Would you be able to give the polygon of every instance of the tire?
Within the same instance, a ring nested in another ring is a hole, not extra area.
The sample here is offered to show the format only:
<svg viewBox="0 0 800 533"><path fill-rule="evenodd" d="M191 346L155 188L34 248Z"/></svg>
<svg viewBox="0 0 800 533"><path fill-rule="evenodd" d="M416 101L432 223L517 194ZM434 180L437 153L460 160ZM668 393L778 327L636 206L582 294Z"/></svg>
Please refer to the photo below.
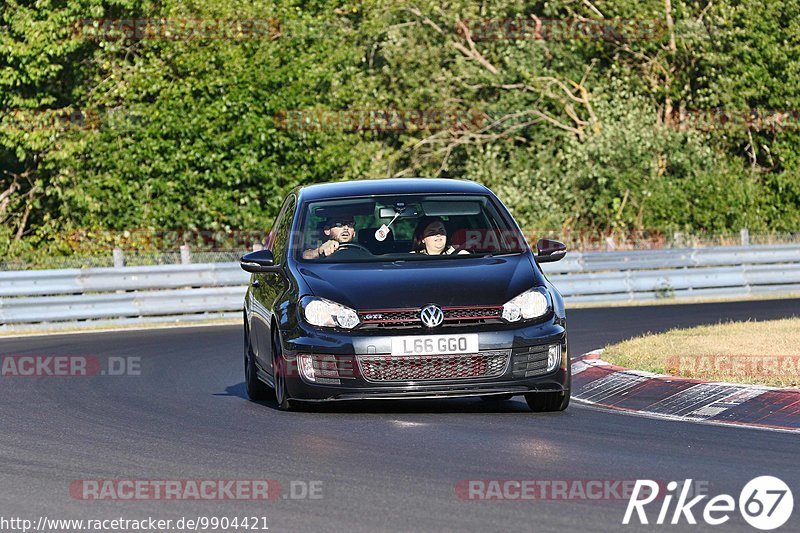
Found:
<svg viewBox="0 0 800 533"><path fill-rule="evenodd" d="M513 394L501 394L503 395L480 396L480 399L488 403L491 402L500 402L507 401L513 398Z"/></svg>
<svg viewBox="0 0 800 533"><path fill-rule="evenodd" d="M548 412L563 411L568 407L570 400L570 391L563 392L542 392L525 394L525 400L532 411L537 412Z"/></svg>
<svg viewBox="0 0 800 533"><path fill-rule="evenodd" d="M249 398L254 401L261 401L270 399L274 397L273 391L257 377L257 371L250 344L249 330L245 320L244 329L244 363L246 391Z"/></svg>
<svg viewBox="0 0 800 533"><path fill-rule="evenodd" d="M566 410L570 402L571 376L571 361L568 350L564 351L566 359L566 379L564 385L565 391L539 392L525 394L526 401L530 409L535 412L554 412Z"/></svg>
<svg viewBox="0 0 800 533"><path fill-rule="evenodd" d="M282 349L279 334L275 333L273 340L273 369L275 388L275 398L278 405L278 409L284 411L290 411L296 409L286 388L285 361L282 356Z"/></svg>

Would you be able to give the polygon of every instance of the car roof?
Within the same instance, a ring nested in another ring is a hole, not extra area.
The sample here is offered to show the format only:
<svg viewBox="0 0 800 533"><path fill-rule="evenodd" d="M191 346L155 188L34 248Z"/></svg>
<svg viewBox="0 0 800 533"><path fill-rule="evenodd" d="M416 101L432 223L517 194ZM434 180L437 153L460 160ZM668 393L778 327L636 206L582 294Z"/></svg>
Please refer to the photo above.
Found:
<svg viewBox="0 0 800 533"><path fill-rule="evenodd" d="M466 180L442 178L389 178L387 179L378 179L336 182L312 185L301 187L298 194L300 201L312 201L345 197L399 194L432 194L439 193L462 194L485 194L491 191L479 183Z"/></svg>

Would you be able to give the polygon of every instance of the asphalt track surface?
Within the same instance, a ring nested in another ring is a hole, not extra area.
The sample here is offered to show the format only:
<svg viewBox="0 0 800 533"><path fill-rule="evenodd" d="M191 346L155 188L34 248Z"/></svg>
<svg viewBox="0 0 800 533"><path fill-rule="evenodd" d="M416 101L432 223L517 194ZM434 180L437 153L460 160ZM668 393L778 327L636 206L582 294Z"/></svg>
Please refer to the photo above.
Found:
<svg viewBox="0 0 800 533"><path fill-rule="evenodd" d="M0 445L0 512L3 517L46 518L153 518L263 516L271 531L469 530L474 531L704 531L755 531L735 512L724 526L653 526L659 507L648 507L651 525L620 525L627 501L472 501L459 499L454 488L460 480L630 480L641 478L669 481L690 478L706 483L711 495L726 493L737 498L745 483L758 475L778 475L794 490L795 514L780 531L800 531L800 440L796 434L653 419L573 404L564 413L538 414L530 412L522 399L489 404L476 399L338 404L315 412L283 413L272 404L246 401L242 375L241 326L228 326L0 339L0 355L77 355L141 357L141 376L0 378L2 421ZM572 356L641 333L732 319L768 319L800 314L800 299L753 302L572 310L568 312ZM232 501L84 501L70 497L69 483L82 479L275 479L288 491L290 481L321 481L323 498L314 500ZM702 525L702 508L695 515Z"/></svg>

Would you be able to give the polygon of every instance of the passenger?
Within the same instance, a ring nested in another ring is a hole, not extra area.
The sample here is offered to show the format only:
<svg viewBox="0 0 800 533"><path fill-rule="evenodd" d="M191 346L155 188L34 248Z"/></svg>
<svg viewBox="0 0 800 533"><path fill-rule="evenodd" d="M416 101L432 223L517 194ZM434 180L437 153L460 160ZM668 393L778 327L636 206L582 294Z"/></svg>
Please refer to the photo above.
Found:
<svg viewBox="0 0 800 533"><path fill-rule="evenodd" d="M341 244L349 243L353 241L355 237L355 230L353 217L348 216L335 216L327 219L323 227L323 234L330 238L317 247L305 250L302 255L304 259L314 259L327 257L337 252Z"/></svg>
<svg viewBox="0 0 800 533"><path fill-rule="evenodd" d="M440 217L424 217L419 221L413 234L412 247L411 253L419 253L427 255L437 255L468 254L468 250L458 250L449 243L444 222Z"/></svg>

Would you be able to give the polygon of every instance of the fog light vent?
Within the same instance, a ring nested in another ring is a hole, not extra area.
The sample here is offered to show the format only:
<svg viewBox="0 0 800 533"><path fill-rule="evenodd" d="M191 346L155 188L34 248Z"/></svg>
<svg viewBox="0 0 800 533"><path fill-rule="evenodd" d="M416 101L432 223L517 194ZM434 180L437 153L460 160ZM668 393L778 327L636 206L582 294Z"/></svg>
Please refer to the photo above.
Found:
<svg viewBox="0 0 800 533"><path fill-rule="evenodd" d="M353 373L353 362L351 358L338 358L334 355L322 354L302 354L298 356L298 368L302 377L308 381L323 384L341 384L340 378L351 378L355 377Z"/></svg>
<svg viewBox="0 0 800 533"><path fill-rule="evenodd" d="M548 350L547 367L547 372L550 372L556 369L560 365L561 359L561 344L551 345Z"/></svg>
<svg viewBox="0 0 800 533"><path fill-rule="evenodd" d="M513 359L513 377L520 378L534 377L546 374L551 372L558 368L561 362L561 344L554 345L539 345L521 349L522 351L515 353Z"/></svg>

